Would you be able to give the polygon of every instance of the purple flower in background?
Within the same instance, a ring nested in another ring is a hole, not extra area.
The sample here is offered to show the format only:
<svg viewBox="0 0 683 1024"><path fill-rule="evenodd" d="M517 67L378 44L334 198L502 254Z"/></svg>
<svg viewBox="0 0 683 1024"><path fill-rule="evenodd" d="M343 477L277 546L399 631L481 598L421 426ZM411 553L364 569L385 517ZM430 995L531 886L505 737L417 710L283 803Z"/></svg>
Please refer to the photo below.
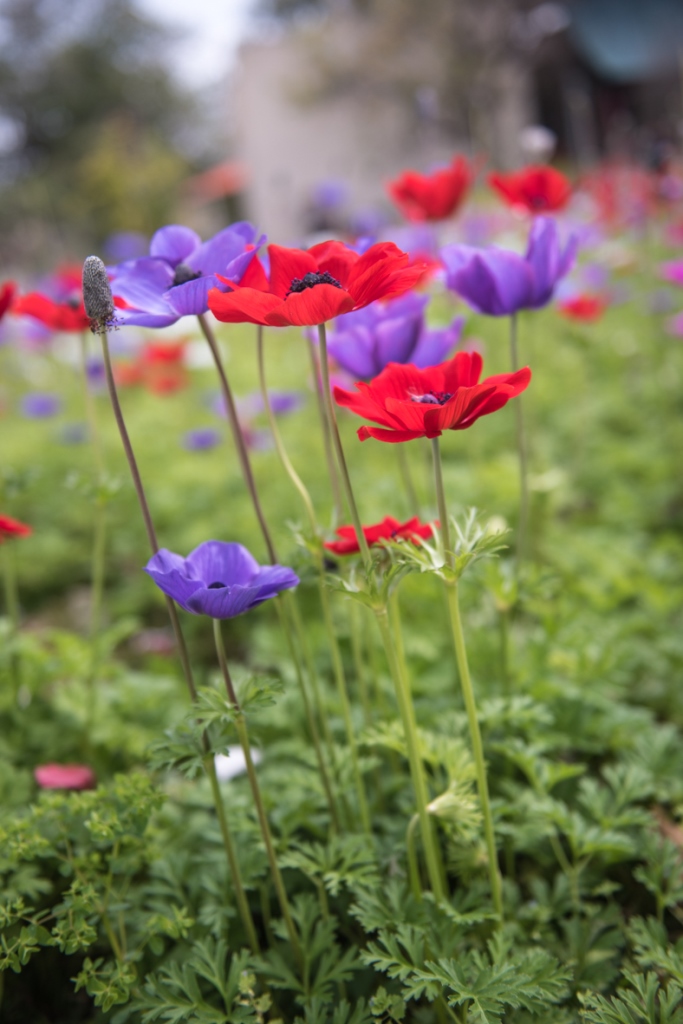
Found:
<svg viewBox="0 0 683 1024"><path fill-rule="evenodd" d="M86 367L86 373L89 389L97 394L106 388L106 376L104 364L98 357L92 357L87 360Z"/></svg>
<svg viewBox="0 0 683 1024"><path fill-rule="evenodd" d="M315 205L321 208L330 210L338 208L344 204L348 197L348 190L346 185L343 181L336 179L328 179L317 182L312 191L312 199Z"/></svg>
<svg viewBox="0 0 683 1024"><path fill-rule="evenodd" d="M578 238L572 233L563 250L560 245L558 227L553 219L538 216L532 226L525 256L497 247L478 249L465 245L454 244L443 248L441 255L447 270L447 286L468 302L477 312L495 316L509 315L523 309L537 309L546 305L551 299L558 283L570 270L575 258Z"/></svg>
<svg viewBox="0 0 683 1024"><path fill-rule="evenodd" d="M221 436L220 432L212 428L201 428L186 432L182 439L182 446L189 451L204 451L212 449L219 444L221 440Z"/></svg>
<svg viewBox="0 0 683 1024"><path fill-rule="evenodd" d="M22 400L21 407L23 415L28 418L38 419L47 418L57 415L61 409L61 401L58 396L45 392L36 392L25 395Z"/></svg>
<svg viewBox="0 0 683 1024"><path fill-rule="evenodd" d="M328 349L337 364L353 376L354 380L371 380L389 363L411 363L423 369L443 362L460 339L464 318L457 316L447 328L427 329L425 321L425 310L430 297L410 293L385 303L377 302L337 318L328 336Z"/></svg>
<svg viewBox="0 0 683 1024"><path fill-rule="evenodd" d="M242 544L208 540L192 551L186 559L165 549L159 550L146 565L145 570L159 588L188 612L208 615L214 618L227 619L244 613L276 595L283 590L295 587L299 582L297 575L289 568L278 565L260 566Z"/></svg>
<svg viewBox="0 0 683 1024"><path fill-rule="evenodd" d="M284 391L268 390L269 398L272 409L275 415L286 415L299 409L303 404L304 398L300 391ZM249 417L254 417L264 412L264 405L262 396L260 392L254 392L244 396L239 396L236 400L236 405L240 416ZM223 418L228 418L223 397L219 394L212 399L211 406L215 414Z"/></svg>
<svg viewBox="0 0 683 1024"><path fill-rule="evenodd" d="M115 233L109 236L104 243L104 251L108 260L118 263L143 257L148 246L148 238L140 232L126 231Z"/></svg>
<svg viewBox="0 0 683 1024"><path fill-rule="evenodd" d="M683 260L676 260L663 263L660 267L661 276L666 280L678 285L683 285Z"/></svg>
<svg viewBox="0 0 683 1024"><path fill-rule="evenodd" d="M218 273L238 283L259 247L265 242L265 236L256 237L256 229L247 222L238 222L223 230L205 243L189 228L178 225L167 226L157 231L151 240L149 257L127 261L109 268L113 293L124 300L130 308L116 310L119 323L147 327L164 327L174 323L182 316L203 314L208 310L207 296L210 289L228 290L229 286L218 279Z"/></svg>

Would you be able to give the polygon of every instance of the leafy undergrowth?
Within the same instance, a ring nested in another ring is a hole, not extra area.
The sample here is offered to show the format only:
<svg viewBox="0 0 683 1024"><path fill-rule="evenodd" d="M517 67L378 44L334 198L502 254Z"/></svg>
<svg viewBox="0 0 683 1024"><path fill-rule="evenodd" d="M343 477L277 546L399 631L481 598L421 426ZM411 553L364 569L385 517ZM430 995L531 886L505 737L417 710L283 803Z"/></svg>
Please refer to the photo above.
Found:
<svg viewBox="0 0 683 1024"><path fill-rule="evenodd" d="M301 511L272 451L254 452L256 475L283 560L302 575L299 597L329 729L323 737L342 823L334 830L284 635L269 607L230 623L225 633L253 743L262 755L258 770L301 949L295 951L280 915L246 777L220 783L261 950L251 950L240 919L204 764L238 740L212 659L210 623L183 616L200 690L191 707L172 656L141 643L164 635L164 608L140 567L147 559L144 536L104 398L98 401L105 430L108 485L94 489L88 450L61 444L60 425L0 420L3 507L34 526L34 538L15 547L26 623L18 636L0 619L0 824L2 1021L226 1024L251 1021L355 1024L399 1022L675 1024L683 1023L683 741L683 605L682 352L644 310L646 274L631 277L632 299L590 328L567 328L551 309L521 321L522 348L535 374L525 402L532 447L532 554L519 571L510 549L471 565L461 583L461 599L488 769L504 894L504 923L493 912L474 767L441 588L433 573L412 571L397 588L434 830L445 867L447 899L414 894L409 851L423 870L406 749L387 666L371 612L342 593L348 565L331 568L333 616L352 697L352 717L370 809L371 835L362 829L343 716L319 608L309 539L299 546ZM140 394L126 395L126 412L163 546L184 552L210 537L240 541L263 554L229 441L209 453L186 452L177 444L182 431L205 423L210 373L196 370L191 390L166 399ZM446 488L450 500L514 522L518 494L511 408L443 441ZM351 418L343 419L344 440L365 522L410 514L391 446L355 443ZM92 643L78 618L79 594L88 581L93 501L106 501L108 524L106 626ZM281 426L323 522L329 521L329 502L313 398ZM307 389L306 352L295 332L269 332L268 373L276 387ZM89 763L101 781L93 791L37 794L32 769L50 761ZM237 392L255 385L250 331L224 333ZM471 317L467 334L485 338L487 373L506 369L505 324ZM434 515L427 447L406 446L424 518ZM40 356L42 369L67 398L67 417L79 411L78 382L64 365ZM21 365L6 351L4 380L25 389Z"/></svg>

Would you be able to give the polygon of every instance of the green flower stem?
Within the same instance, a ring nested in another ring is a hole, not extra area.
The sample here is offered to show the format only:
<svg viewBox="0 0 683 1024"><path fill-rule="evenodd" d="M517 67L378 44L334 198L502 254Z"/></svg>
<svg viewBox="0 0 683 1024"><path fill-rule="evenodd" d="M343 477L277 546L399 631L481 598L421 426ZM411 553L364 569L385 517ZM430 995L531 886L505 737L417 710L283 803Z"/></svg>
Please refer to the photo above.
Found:
<svg viewBox="0 0 683 1024"><path fill-rule="evenodd" d="M457 581L446 582L446 589L451 627L460 681L465 705L474 760L480 804L482 812L489 865L489 874L494 908L502 923L503 918L502 889L497 857L485 762L474 693L468 663L459 607ZM451 545L449 521L445 495L439 442L438 437L432 440L432 448L437 499L446 564L453 571L455 567L455 555Z"/></svg>
<svg viewBox="0 0 683 1024"><path fill-rule="evenodd" d="M370 822L366 796L359 761L356 741L352 723L345 674L329 606L329 599L324 583L324 566L321 553L317 553L316 564L318 572L319 592L332 660L335 679L340 698L352 762L361 818L365 830L370 833ZM259 326L257 340L259 379L264 405L277 452L285 470L302 498L314 537L318 537L318 528L314 508L307 489L296 472L286 452L271 406L265 376L263 341L263 330ZM322 721L326 721L323 707L319 701L319 714Z"/></svg>
<svg viewBox="0 0 683 1024"><path fill-rule="evenodd" d="M229 671L222 635L220 619L213 619L214 637L218 659L229 699L235 711L234 723L245 759L245 763L273 881L289 938L297 957L301 960L301 952L299 940L292 916L286 891L277 861L274 845L251 752L246 721L239 704Z"/></svg>
<svg viewBox="0 0 683 1024"><path fill-rule="evenodd" d="M314 341L309 337L308 346L314 385L323 439L325 455L332 492L335 524L341 522L343 517L343 501L337 472L333 456L330 427L326 411L321 383L320 370Z"/></svg>
<svg viewBox="0 0 683 1024"><path fill-rule="evenodd" d="M132 447L120 404L113 374L107 336L106 332L101 332L101 338L106 377L110 400L141 511L152 554L156 554L159 549L157 538L135 456ZM187 649L178 616L175 604L170 597L166 596L166 604L174 635L184 675L191 699L195 703L197 695Z"/></svg>
<svg viewBox="0 0 683 1024"><path fill-rule="evenodd" d="M5 599L6 611L14 634L18 631L20 619L20 612L14 555L12 548L12 540L5 542L1 545L3 568Z"/></svg>
<svg viewBox="0 0 683 1024"><path fill-rule="evenodd" d="M341 828L336 801L332 789L326 763L323 754L318 730L315 717L302 671L301 662L296 652L292 636L286 620L286 612L292 617L292 613L296 606L294 601L287 602L284 594L280 596L285 598L285 603L281 604L279 598L275 603L281 627L285 635L291 659L294 665L297 680L302 696L306 718L313 743L324 792L327 800L334 831L340 834Z"/></svg>
<svg viewBox="0 0 683 1024"><path fill-rule="evenodd" d="M205 314L199 314L198 319L201 330L210 348L218 375L221 391L226 407L227 414L245 483L248 489L266 546L271 563L277 563L274 544L261 506L245 441L239 423L234 399L224 367L217 341Z"/></svg>
<svg viewBox="0 0 683 1024"><path fill-rule="evenodd" d="M528 459L525 434L523 413L522 396L518 395L514 403L516 420L516 432L519 464L520 484L520 505L518 529L517 554L519 563L524 560L526 553L529 511L528 466ZM519 367L517 345L517 314L512 314L510 318L510 355L512 372L516 372Z"/></svg>
<svg viewBox="0 0 683 1024"><path fill-rule="evenodd" d="M91 638L95 638L100 630L105 576L106 540L106 500L100 493L96 500L91 577L91 608L90 631ZM81 373L84 405L98 482L98 486L102 486L104 471L104 459L102 443L93 396L88 385L87 369L88 347L86 330L79 334L80 347Z"/></svg>
<svg viewBox="0 0 683 1024"><path fill-rule="evenodd" d="M360 617L360 609L356 601L349 601L351 644L356 677L358 682L359 694L366 726L369 727L372 723L372 712L364 662Z"/></svg>
<svg viewBox="0 0 683 1024"><path fill-rule="evenodd" d="M409 462L406 445L398 443L395 447L400 474L407 501L409 512L411 516L419 516L420 512L420 505L414 484Z"/></svg>
<svg viewBox="0 0 683 1024"><path fill-rule="evenodd" d="M362 526L351 484L335 413L330 387L329 368L327 349L325 323L318 325L320 359L324 407L332 439L346 499L366 570L370 568L371 558L367 541L363 532Z"/></svg>
<svg viewBox="0 0 683 1024"><path fill-rule="evenodd" d="M133 450L121 408L113 374L106 331L101 333L101 338L107 384L111 403L124 450L130 470L152 553L157 554L159 547L155 530ZM234 873L233 868L237 863L217 782L214 787L215 765L209 751L208 738L203 734L202 745L205 755L205 767L209 757L214 768L207 771L211 785L225 850L243 924L253 948L258 949L258 942L255 947L251 937L255 935L253 922L244 894L239 869ZM197 693L187 650L175 603L166 595L165 600L191 701L196 704Z"/></svg>
<svg viewBox="0 0 683 1024"><path fill-rule="evenodd" d="M308 676L311 682L325 741L331 762L333 761L334 742L327 717L324 712L325 704L321 690L318 672L316 668L306 628L305 629L298 604L291 592L283 592L282 597L287 604L291 615L297 640L299 644Z"/></svg>
<svg viewBox="0 0 683 1024"><path fill-rule="evenodd" d="M341 654L334 629L328 591L321 579L319 589L324 620L330 644L330 651L334 676L342 711L350 754L362 826L365 832L371 834L371 826L366 793L362 774L360 768L358 749L353 724L346 680Z"/></svg>
<svg viewBox="0 0 683 1024"><path fill-rule="evenodd" d="M263 326L257 325L257 356L260 388L269 425L277 453L284 468L292 483L303 501L313 534L317 535L317 522L314 507L309 492L293 466L284 446L282 439L271 404L265 376L263 333Z"/></svg>
<svg viewBox="0 0 683 1024"><path fill-rule="evenodd" d="M422 886L419 873L419 868L417 856L415 848L415 830L419 822L419 817L416 813L410 820L406 833L406 843L409 873L412 892L414 897L419 901L422 894Z"/></svg>
<svg viewBox="0 0 683 1024"><path fill-rule="evenodd" d="M510 657L509 625L510 613L508 607L498 610L499 628L500 628L501 662L501 671L504 695L509 698L511 694Z"/></svg>
<svg viewBox="0 0 683 1024"><path fill-rule="evenodd" d="M394 637L392 632L386 607L376 607L375 613L382 638L392 680L394 685L405 736L408 758L415 796L430 885L436 900L444 899L441 868L431 822L427 807L429 801L425 774L419 751L419 742L416 725L413 717L411 696L404 676L399 665Z"/></svg>
<svg viewBox="0 0 683 1024"><path fill-rule="evenodd" d="M487 849L490 884L494 909L502 924L503 918L502 885L498 864L492 813L489 796L486 768L473 688L470 675L459 607L457 581L446 585L452 633L464 701L466 710L476 774L478 791L484 825L485 840Z"/></svg>
<svg viewBox="0 0 683 1024"><path fill-rule="evenodd" d="M217 776L214 757L212 753L208 753L204 760L204 768L210 783L222 838L229 864L232 882L234 887L240 915L247 934L250 947L256 955L261 951L253 919L244 888L238 861L224 807Z"/></svg>

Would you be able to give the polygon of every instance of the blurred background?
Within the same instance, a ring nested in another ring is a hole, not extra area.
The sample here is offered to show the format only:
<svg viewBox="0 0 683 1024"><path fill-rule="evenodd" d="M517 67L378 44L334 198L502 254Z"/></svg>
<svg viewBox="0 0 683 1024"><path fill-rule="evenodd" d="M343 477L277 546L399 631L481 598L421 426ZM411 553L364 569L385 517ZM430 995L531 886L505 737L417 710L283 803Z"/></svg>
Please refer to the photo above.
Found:
<svg viewBox="0 0 683 1024"><path fill-rule="evenodd" d="M316 233L373 233L395 217L384 191L385 182L407 166L424 172L461 151L488 167L509 168L551 157L575 174L585 173L600 160L627 161L656 171L678 151L683 123L683 3L679 0L571 0L535 3L528 0L189 0L2 0L0 7L0 255L5 276L20 267L38 271L96 250L115 261L146 251L145 239L161 224L179 220L208 235L236 218L249 217L275 241L290 244Z"/></svg>

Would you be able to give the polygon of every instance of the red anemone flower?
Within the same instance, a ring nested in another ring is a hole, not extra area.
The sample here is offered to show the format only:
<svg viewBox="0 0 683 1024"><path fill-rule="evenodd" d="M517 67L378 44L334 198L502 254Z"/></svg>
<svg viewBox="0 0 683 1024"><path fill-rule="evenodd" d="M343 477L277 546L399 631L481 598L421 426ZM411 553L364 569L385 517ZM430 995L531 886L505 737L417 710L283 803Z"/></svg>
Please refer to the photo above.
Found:
<svg viewBox="0 0 683 1024"><path fill-rule="evenodd" d="M0 544L4 541L16 537L21 537L30 535L33 532L31 527L19 521L7 516L0 514Z"/></svg>
<svg viewBox="0 0 683 1024"><path fill-rule="evenodd" d="M445 430L459 430L468 428L481 416L494 412L525 390L531 378L531 370L526 367L516 372L491 376L478 383L482 368L482 359L478 352L461 352L452 359L428 369L418 369L415 365L391 363L370 383L356 382L357 392L349 392L335 386L334 393L336 401L358 415L380 424L381 428L363 426L357 431L361 442L371 437L384 442L397 443L423 437L436 438Z"/></svg>
<svg viewBox="0 0 683 1024"><path fill-rule="evenodd" d="M387 192L406 218L412 221L439 221L447 218L454 214L463 202L472 180L472 172L466 161L461 157L456 157L449 167L440 169L429 175L424 175L412 170L406 170L396 179L386 184Z"/></svg>
<svg viewBox="0 0 683 1024"><path fill-rule="evenodd" d="M559 312L568 319L590 323L599 320L607 308L607 304L604 299L598 296L584 295L578 295L559 304Z"/></svg>
<svg viewBox="0 0 683 1024"><path fill-rule="evenodd" d="M57 302L38 292L32 292L18 298L13 307L13 312L19 315L28 315L38 320L53 330L58 331L80 331L89 329L90 321L85 311L82 298L75 299L71 301Z"/></svg>
<svg viewBox="0 0 683 1024"><path fill-rule="evenodd" d="M561 210L567 205L572 189L569 180L560 172L549 166L529 166L519 171L508 173L494 173L489 175L488 182L510 206L532 214L546 213Z"/></svg>
<svg viewBox="0 0 683 1024"><path fill-rule="evenodd" d="M427 538L433 535L434 524L421 523L418 517L414 517L403 523L391 517L387 516L380 522L371 526L363 527L363 532L369 547L383 540L408 539L417 545L420 538ZM349 555L359 553L360 549L354 526L349 525L337 528L336 533L341 539L336 541L326 542L323 547L337 555Z"/></svg>
<svg viewBox="0 0 683 1024"><path fill-rule="evenodd" d="M422 265L409 265L409 256L390 242L376 243L361 256L339 241L327 241L314 246L307 251L272 245L268 247L270 262L270 280L258 258L253 258L239 284L223 278L233 290L225 293L213 288L208 297L209 307L219 321L231 323L245 322L271 326L314 326L380 299L395 297L414 287L425 269Z"/></svg>
<svg viewBox="0 0 683 1024"><path fill-rule="evenodd" d="M6 281L0 288L0 321L4 316L12 307L16 293L16 287L15 283L11 281Z"/></svg>

